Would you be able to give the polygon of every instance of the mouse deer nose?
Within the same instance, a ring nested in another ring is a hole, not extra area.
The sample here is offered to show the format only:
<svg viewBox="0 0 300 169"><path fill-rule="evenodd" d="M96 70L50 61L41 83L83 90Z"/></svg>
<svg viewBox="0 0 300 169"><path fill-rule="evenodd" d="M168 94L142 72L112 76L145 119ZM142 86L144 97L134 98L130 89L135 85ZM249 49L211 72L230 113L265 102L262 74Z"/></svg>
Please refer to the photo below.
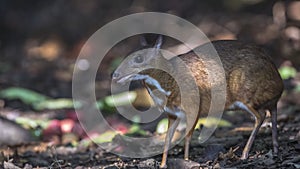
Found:
<svg viewBox="0 0 300 169"><path fill-rule="evenodd" d="M112 79L116 79L120 77L120 74L116 72L115 71L112 75Z"/></svg>

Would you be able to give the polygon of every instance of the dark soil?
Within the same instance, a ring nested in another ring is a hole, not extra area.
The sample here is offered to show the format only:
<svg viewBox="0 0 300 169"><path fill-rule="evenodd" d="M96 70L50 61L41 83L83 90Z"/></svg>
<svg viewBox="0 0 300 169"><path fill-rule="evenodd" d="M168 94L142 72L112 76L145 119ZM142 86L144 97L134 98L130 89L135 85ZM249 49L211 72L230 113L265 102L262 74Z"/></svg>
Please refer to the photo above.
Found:
<svg viewBox="0 0 300 169"><path fill-rule="evenodd" d="M16 86L34 90L54 98L72 98L71 86L74 64L81 48L90 35L107 23L122 16L138 12L150 11L167 12L184 18L196 25L211 39L231 39L236 38L246 42L254 43L266 49L277 66L290 66L296 68L297 72L296 76L285 81L285 92L278 105L279 153L277 157L272 154L272 145L271 130L267 119L256 139L248 160L240 160L239 158L249 136L253 122L249 115L225 113L224 118L232 123L233 127L225 128L218 128L212 137L202 145L196 142L200 132L195 131L190 150L191 163L183 160L183 145L179 144L169 151L168 168L300 168L300 92L296 92L295 87L300 84L300 35L300 14L290 6L295 1L276 2L263 0L250 4L234 1L203 1L195 2L191 0L185 1L178 0L158 2L125 0L115 4L110 1L101 1L93 0L85 2L77 1L40 1L34 0L18 2L1 0L0 5L0 14L1 18L0 27L0 89ZM87 146L74 146L70 144L54 144L38 140L33 143L29 138L28 143L21 142L13 146L2 145L0 149L0 168L16 169L21 168L77 168L103 168L107 169L120 168L158 168L161 159L161 155L143 159L134 159L121 157L103 150L95 144ZM101 98L110 94L110 75L114 68L113 61L120 57L124 57L139 47L139 36L134 36L116 45L107 55L101 64L96 79L96 88L97 98ZM31 107L16 100L10 101L0 100L0 114L6 118L12 114L24 117L45 118L54 118L61 115L62 110L44 111L33 111ZM163 47L167 48L178 44L168 38ZM15 124L0 121L0 126L8 124L14 126ZM149 126L149 131L155 130L155 126ZM1 130L7 130L4 126Z"/></svg>

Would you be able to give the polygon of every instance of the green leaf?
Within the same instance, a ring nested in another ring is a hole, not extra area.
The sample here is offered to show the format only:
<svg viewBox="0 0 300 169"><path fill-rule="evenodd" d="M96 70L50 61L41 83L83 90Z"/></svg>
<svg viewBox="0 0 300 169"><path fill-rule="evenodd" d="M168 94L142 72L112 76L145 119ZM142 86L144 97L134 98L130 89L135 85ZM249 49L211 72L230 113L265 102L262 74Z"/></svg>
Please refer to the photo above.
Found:
<svg viewBox="0 0 300 169"><path fill-rule="evenodd" d="M136 124L132 124L134 125L131 125L130 130L129 128L128 134L130 134L138 132L139 129L140 131L140 126Z"/></svg>
<svg viewBox="0 0 300 169"><path fill-rule="evenodd" d="M166 132L168 128L168 119L166 118L162 119L158 124L156 130L157 133L161 134Z"/></svg>
<svg viewBox="0 0 300 169"><path fill-rule="evenodd" d="M293 78L296 76L297 72L295 68L293 67L288 66L284 66L279 69L280 76L281 74L282 79L286 79Z"/></svg>
<svg viewBox="0 0 300 169"><path fill-rule="evenodd" d="M48 125L49 121L48 120L38 119L33 119L25 117L17 117L15 120L15 122L19 124L25 128L30 129L34 129L38 127L44 128Z"/></svg>
<svg viewBox="0 0 300 169"><path fill-rule="evenodd" d="M33 108L37 110L50 109L50 110L57 109L72 108L74 107L73 100L71 99L65 98L61 98L59 99L55 99L47 100L35 103L34 105L33 103ZM78 104L75 104L75 106L79 106L79 102Z"/></svg>
<svg viewBox="0 0 300 169"><path fill-rule="evenodd" d="M233 125L229 122L223 119L219 119L212 117L208 117L210 118L199 118L195 128L199 128L201 124L207 127L211 127L217 125L219 127L229 127ZM156 132L161 134L166 132L168 128L168 120L167 118L163 118L158 124L156 130Z"/></svg>
<svg viewBox="0 0 300 169"><path fill-rule="evenodd" d="M127 135L131 135L138 134L144 136L148 135L147 134L147 132L145 130L141 129L140 125L136 124L132 124L129 130L126 134Z"/></svg>
<svg viewBox="0 0 300 169"><path fill-rule="evenodd" d="M92 140L96 143L100 143L111 142L113 139L118 133L114 131L107 131L102 134L98 136L92 138Z"/></svg>
<svg viewBox="0 0 300 169"><path fill-rule="evenodd" d="M6 99L11 100L15 99L19 99L24 103L29 105L33 105L33 104L50 98L46 96L30 90L22 88L16 87L13 87L5 89L0 92L0 97Z"/></svg>
<svg viewBox="0 0 300 169"><path fill-rule="evenodd" d="M103 100L100 100L96 101L96 108L100 109L101 111L104 107L104 101Z"/></svg>
<svg viewBox="0 0 300 169"><path fill-rule="evenodd" d="M200 128L200 125L204 125L204 126L209 128L210 127L216 126L221 127L229 127L233 125L229 122L223 119L220 119L212 117L207 117L209 118L199 118L195 128Z"/></svg>
<svg viewBox="0 0 300 169"><path fill-rule="evenodd" d="M137 97L137 93L135 91L131 91L129 92L125 92L118 94L106 97L104 100L104 101L108 106L113 107L126 105L130 105L136 98Z"/></svg>

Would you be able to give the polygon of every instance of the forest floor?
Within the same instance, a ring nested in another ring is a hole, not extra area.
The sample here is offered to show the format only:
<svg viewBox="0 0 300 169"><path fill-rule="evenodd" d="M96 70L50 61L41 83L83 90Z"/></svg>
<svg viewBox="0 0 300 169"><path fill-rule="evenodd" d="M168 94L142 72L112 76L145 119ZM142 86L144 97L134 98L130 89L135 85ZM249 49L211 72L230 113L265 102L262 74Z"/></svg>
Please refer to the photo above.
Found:
<svg viewBox="0 0 300 169"><path fill-rule="evenodd" d="M190 150L190 163L183 160L183 145L179 144L169 151L169 156L167 164L169 168L185 168L192 168L198 166L202 168L271 168L275 169L280 168L299 168L300 162L300 110L298 106L293 108L281 110L278 117L279 139L279 152L278 156L273 156L272 151L272 142L270 126L267 121L258 134L250 153L249 159L243 160L239 159L243 148L251 132L251 119L241 114L235 115L235 120L233 121L234 127L226 128L218 128L213 135L207 142L200 144L196 141L199 134L198 129L194 134ZM47 142L35 142L33 143L22 144L15 146L5 146L1 148L0 161L3 161L3 168L14 168L23 167L28 169L33 168L94 168L153 168L157 168L161 160L161 155L147 158L137 159L122 157L108 152L104 150L96 144L92 144L88 146L73 146L69 144L52 145ZM230 115L225 114L225 118L230 118Z"/></svg>
<svg viewBox="0 0 300 169"><path fill-rule="evenodd" d="M142 1L135 3L125 0L118 5L114 6L104 1L90 1L82 4L77 1L42 1L33 5L25 1L20 4L13 1L9 2L0 2L0 14L4 13L0 33L1 37L0 46L0 92L11 87L19 87L36 91L54 99L72 98L72 76L76 59L83 45L92 34L108 22L128 14L147 11L157 11L171 13L185 18L200 28L211 40L226 39L237 39L262 46L270 55L277 67L285 72L284 82L285 90L278 104L278 120L279 152L277 157L272 154L272 140L269 116L266 120L256 138L248 159L240 160L239 158L252 130L254 122L249 114L225 112L223 118L231 123L231 127L219 127L207 142L200 144L198 138L200 131L195 130L190 148L190 163L183 160L183 147L182 142L170 150L167 164L169 168L267 168L275 169L280 168L300 168L300 41L300 15L295 4L262 0L254 4L239 4L235 5L204 1L184 1L153 3ZM0 168L14 169L23 168L29 169L34 168L74 168L78 169L85 168L89 169L102 168L110 169L115 168L158 168L161 158L161 154L146 158L134 158L121 157L101 148L95 143L84 145L80 144L83 135L80 127L76 129L77 134L63 133L60 125L69 124L76 126L78 123L74 117L74 108L36 110L32 105L25 104L21 99L12 100L0 97ZM137 48L139 41L138 36L133 36L119 43L108 52L101 64L97 73L95 90L96 96L100 99L110 95L110 75L122 58ZM34 132L42 132L35 141L20 142L9 146L3 140L17 140L21 135L15 134L15 138L5 138L15 127L23 123L8 122L7 119L14 120L20 118L49 120L54 126L48 130L38 129L42 126L35 126ZM112 114L110 121L128 132L131 125L107 109L107 114ZM162 48L180 47L179 43L167 38ZM155 130L157 122L144 128L148 136L156 135ZM123 139L117 135L112 139ZM292 4L288 9L282 6ZM173 9L168 9L171 2ZM242 3L245 1L237 1L234 3ZM282 13L289 14L283 17ZM163 143L164 139L158 140Z"/></svg>

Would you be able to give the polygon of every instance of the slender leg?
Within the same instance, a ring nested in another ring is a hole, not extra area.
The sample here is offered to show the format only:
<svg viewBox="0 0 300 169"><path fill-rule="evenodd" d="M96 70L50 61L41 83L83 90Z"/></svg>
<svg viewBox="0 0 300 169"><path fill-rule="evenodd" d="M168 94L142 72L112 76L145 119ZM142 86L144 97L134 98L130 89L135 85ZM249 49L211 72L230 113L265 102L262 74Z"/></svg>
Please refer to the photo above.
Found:
<svg viewBox="0 0 300 169"><path fill-rule="evenodd" d="M184 158L185 160L189 160L189 149L190 143L194 129L198 121L197 119L199 118L199 113L196 117L192 116L189 116L191 113L187 115L186 116L186 130L187 134L186 132L185 143L184 154Z"/></svg>
<svg viewBox="0 0 300 169"><path fill-rule="evenodd" d="M193 130L192 130L186 135L185 139L185 143L184 154L184 158L185 160L189 160L189 149L190 141L192 136Z"/></svg>
<svg viewBox="0 0 300 169"><path fill-rule="evenodd" d="M169 120L168 123L168 129L167 134L165 140L164 150L161 163L160 168L166 168L166 164L168 152L169 148L171 144L172 139L176 129L180 121L180 119L173 116L169 116L168 119Z"/></svg>
<svg viewBox="0 0 300 169"><path fill-rule="evenodd" d="M250 136L245 147L244 148L241 158L242 159L247 159L249 155L249 152L251 148L255 138L265 118L265 111L261 111L261 113L260 113L251 107L249 107L247 108L251 111L249 113L253 114L255 118L255 122L253 131L252 131Z"/></svg>
<svg viewBox="0 0 300 169"><path fill-rule="evenodd" d="M271 113L272 129L272 136L273 148L273 152L274 150L273 154L276 155L278 154L278 146L279 146L278 142L277 121L277 109L275 105L275 109L274 107L272 111L271 109Z"/></svg>
<svg viewBox="0 0 300 169"><path fill-rule="evenodd" d="M252 107L245 104L241 102L235 102L234 105L234 107L239 108L245 111L246 111L251 114L255 117L255 121L254 128L252 131L250 136L245 147L244 148L241 158L242 159L247 159L254 140L265 118L266 111L261 111L259 112L252 108Z"/></svg>

